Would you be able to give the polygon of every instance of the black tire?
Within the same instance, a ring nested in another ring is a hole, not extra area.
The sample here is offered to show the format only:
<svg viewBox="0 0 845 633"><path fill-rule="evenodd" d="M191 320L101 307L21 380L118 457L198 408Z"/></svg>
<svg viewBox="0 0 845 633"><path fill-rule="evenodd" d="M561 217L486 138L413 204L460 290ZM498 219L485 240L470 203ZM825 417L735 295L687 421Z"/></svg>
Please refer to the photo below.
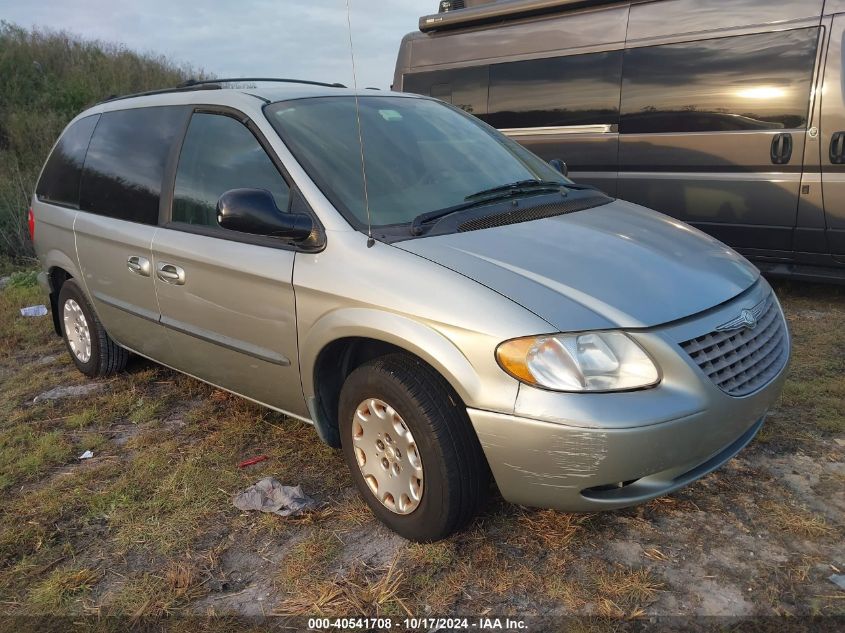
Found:
<svg viewBox="0 0 845 633"><path fill-rule="evenodd" d="M432 542L445 538L464 527L478 512L487 499L490 485L490 472L480 444L461 402L449 384L434 369L410 355L398 353L375 359L357 368L349 375L342 388L339 401L339 429L345 459L360 493L375 515L391 529L407 539L418 542ZM353 417L358 406L368 398L377 398L392 406L403 419L412 433L424 470L422 494L418 506L408 514L398 514L382 504L368 486L360 469L353 448Z"/></svg>
<svg viewBox="0 0 845 633"><path fill-rule="evenodd" d="M71 358L79 370L84 374L93 378L112 375L124 369L129 357L129 352L114 342L109 336L103 327L98 317L79 286L73 279L68 279L61 287L57 304L58 312L58 320L61 325L62 335ZM88 325L90 333L91 353L87 362L82 362L73 351L65 331L64 314L65 303L70 300L75 301L80 307Z"/></svg>

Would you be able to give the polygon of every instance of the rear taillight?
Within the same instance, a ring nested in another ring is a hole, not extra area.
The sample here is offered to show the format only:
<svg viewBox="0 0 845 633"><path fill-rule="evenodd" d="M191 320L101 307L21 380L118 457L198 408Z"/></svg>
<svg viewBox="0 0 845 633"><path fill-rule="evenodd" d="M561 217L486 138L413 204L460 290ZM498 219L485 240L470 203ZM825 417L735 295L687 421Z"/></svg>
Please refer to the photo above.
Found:
<svg viewBox="0 0 845 633"><path fill-rule="evenodd" d="M35 226L35 220L33 210L31 206L28 211L28 226L30 238L34 242Z"/></svg>

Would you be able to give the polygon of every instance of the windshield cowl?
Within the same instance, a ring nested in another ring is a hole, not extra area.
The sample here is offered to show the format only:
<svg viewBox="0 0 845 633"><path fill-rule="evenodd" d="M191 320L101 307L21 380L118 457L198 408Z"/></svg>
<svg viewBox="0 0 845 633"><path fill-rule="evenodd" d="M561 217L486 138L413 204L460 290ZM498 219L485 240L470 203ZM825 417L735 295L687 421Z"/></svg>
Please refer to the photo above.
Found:
<svg viewBox="0 0 845 633"><path fill-rule="evenodd" d="M561 184L553 187L546 186L534 187L513 186L499 187L468 196L467 202L444 209L428 212L415 217L411 224L411 234L417 236L422 235L424 231L424 225L433 223L450 215L466 210L487 205L492 202L503 200L511 200L515 202L522 197L534 195L543 191L557 191L561 189ZM568 194L561 192L563 198Z"/></svg>

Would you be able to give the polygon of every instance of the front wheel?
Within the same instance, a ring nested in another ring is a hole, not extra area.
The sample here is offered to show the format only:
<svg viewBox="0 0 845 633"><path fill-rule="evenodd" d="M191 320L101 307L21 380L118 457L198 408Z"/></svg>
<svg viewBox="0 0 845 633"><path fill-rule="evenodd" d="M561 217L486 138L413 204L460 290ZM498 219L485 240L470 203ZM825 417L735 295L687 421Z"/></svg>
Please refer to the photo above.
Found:
<svg viewBox="0 0 845 633"><path fill-rule="evenodd" d="M340 432L344 455L359 492L377 517L395 532L412 541L432 542L446 537L463 527L477 512L486 499L489 488L489 471L481 447L458 397L447 382L433 368L406 354L392 354L366 363L353 371L344 384L340 395L339 410Z"/></svg>

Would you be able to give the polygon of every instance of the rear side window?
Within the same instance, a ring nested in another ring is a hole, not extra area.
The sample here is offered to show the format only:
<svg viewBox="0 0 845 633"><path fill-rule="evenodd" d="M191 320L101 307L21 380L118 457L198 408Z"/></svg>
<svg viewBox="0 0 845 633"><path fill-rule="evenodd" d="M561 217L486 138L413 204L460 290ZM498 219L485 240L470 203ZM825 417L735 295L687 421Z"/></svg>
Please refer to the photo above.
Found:
<svg viewBox="0 0 845 633"><path fill-rule="evenodd" d="M815 62L819 28L809 28L774 33L758 34L625 50L621 129L623 133L674 133L743 130L800 129L807 125L811 83Z"/></svg>
<svg viewBox="0 0 845 633"><path fill-rule="evenodd" d="M499 129L607 124L618 125L620 89L622 68L622 50L601 53L512 62L493 65L490 69L490 86L487 122Z"/></svg>
<svg viewBox="0 0 845 633"><path fill-rule="evenodd" d="M36 188L36 194L39 200L65 206L77 207L79 202L80 182L85 157L92 134L99 118L99 114L79 119L65 131L48 159Z"/></svg>
<svg viewBox="0 0 845 633"><path fill-rule="evenodd" d="M489 84L489 66L479 66L466 68L422 72L407 74L403 77L403 91L428 96L450 103L471 114L478 115L483 115L487 113L488 90Z"/></svg>
<svg viewBox="0 0 845 633"><path fill-rule="evenodd" d="M228 190L238 188L254 188L269 191L274 197L280 211L287 211L289 198L289 188L270 158L253 134L240 122L228 116L214 114L198 113L193 115L181 151L176 177L172 221L217 227L216 204L220 196Z"/></svg>
<svg viewBox="0 0 845 633"><path fill-rule="evenodd" d="M83 173L80 194L80 206L82 210L119 219L148 224L157 224L159 210L159 201L164 170L172 145L183 128L187 111L181 106L164 106L106 112L102 115L90 143Z"/></svg>

